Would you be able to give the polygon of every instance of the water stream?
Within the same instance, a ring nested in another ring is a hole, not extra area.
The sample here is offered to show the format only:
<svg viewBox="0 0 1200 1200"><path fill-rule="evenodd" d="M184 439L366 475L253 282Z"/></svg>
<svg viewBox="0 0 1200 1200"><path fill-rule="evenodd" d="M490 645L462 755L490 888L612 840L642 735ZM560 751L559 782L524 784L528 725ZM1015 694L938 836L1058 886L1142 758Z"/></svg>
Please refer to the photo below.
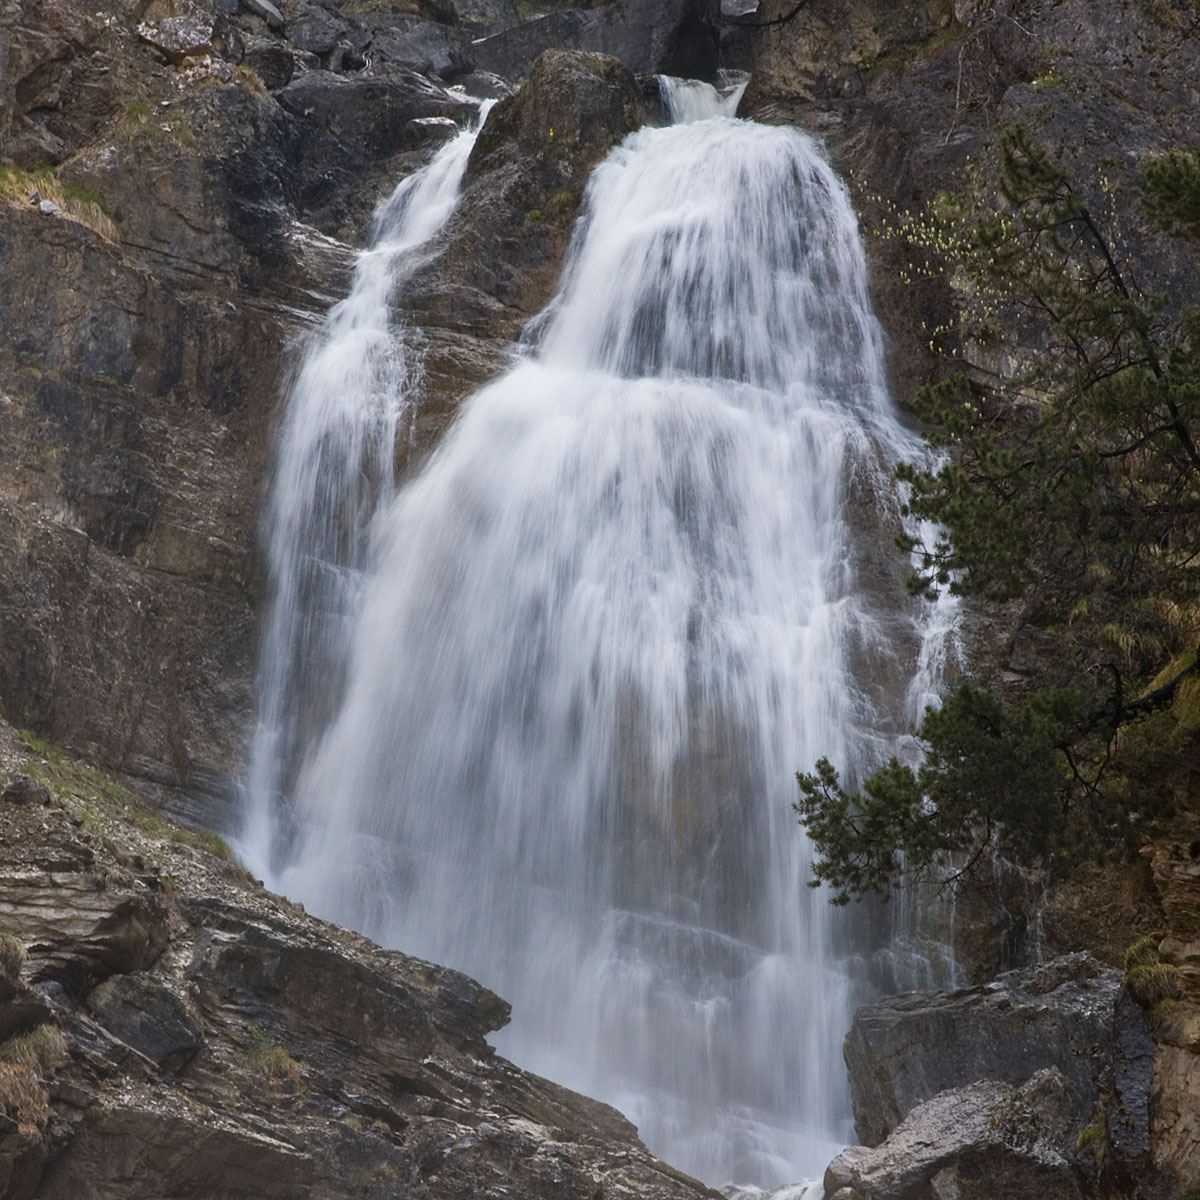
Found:
<svg viewBox="0 0 1200 1200"><path fill-rule="evenodd" d="M269 522L273 589L244 851L276 888L388 945L466 970L513 1003L513 1022L495 1042L515 1062L621 1107L656 1153L706 1181L778 1185L815 1174L853 1136L840 1050L856 993L851 963L864 947L863 923L805 887L810 851L791 811L795 772L825 753L853 774L884 756L935 691L946 622L909 608L888 563L897 510L889 464L918 452L886 394L880 331L868 303L863 253L848 196L817 145L798 131L734 120L694 87L672 98L676 124L634 133L594 171L556 295L509 371L470 399L420 474L392 496L391 445L417 397L403 331L389 326L389 302L414 252L446 218L472 135L464 134L388 202L352 289L312 344L291 393Z"/></svg>

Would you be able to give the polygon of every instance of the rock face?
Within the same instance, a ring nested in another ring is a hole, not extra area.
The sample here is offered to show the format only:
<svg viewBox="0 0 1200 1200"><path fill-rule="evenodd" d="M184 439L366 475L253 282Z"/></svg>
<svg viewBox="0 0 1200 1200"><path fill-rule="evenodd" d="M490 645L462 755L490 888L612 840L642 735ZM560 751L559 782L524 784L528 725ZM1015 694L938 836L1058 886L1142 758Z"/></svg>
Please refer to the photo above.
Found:
<svg viewBox="0 0 1200 1200"><path fill-rule="evenodd" d="M37 799L0 800L0 837L5 845L2 916L9 943L21 943L28 956L0 995L0 1192L13 1200L190 1195L217 1198L522 1196L590 1200L600 1196L676 1200L715 1195L651 1158L619 1113L513 1068L493 1055L483 1037L507 1021L508 1005L464 975L396 954L307 917L303 911L265 893L239 868L203 850L192 835L167 828L102 775L61 760L37 762L0 724L0 778L7 779L17 764L52 781ZM120 941L120 953L95 951Z"/></svg>
<svg viewBox="0 0 1200 1200"><path fill-rule="evenodd" d="M8 717L121 772L189 820L224 826L252 720L256 616L261 585L257 525L287 347L340 295L375 204L477 108L440 79L469 70L465 46L520 19L502 3L349 6L205 0L130 1L97 13L80 4L5 0L0 26L0 164L15 164L0 204L0 706ZM450 266L424 293L431 401L416 430L419 456L447 423L460 399L498 367L513 335L548 295L587 170L641 115L633 78L612 60L593 56L540 72L546 95L499 119L487 162L473 172L471 220L452 231ZM553 154L520 158L556 122L561 133Z"/></svg>
<svg viewBox="0 0 1200 1200"><path fill-rule="evenodd" d="M857 1131L870 1150L857 1149L831 1168L830 1184L851 1186L866 1200L954 1196L1027 1195L1072 1197L1085 1194L1155 1195L1165 1176L1150 1173L1153 1048L1148 1015L1128 997L1119 971L1102 967L1086 953L1075 953L1035 967L1010 972L983 986L952 993L910 993L859 1009L845 1045Z"/></svg>
<svg viewBox="0 0 1200 1200"><path fill-rule="evenodd" d="M501 100L489 116L469 159L462 198L440 241L439 253L407 283L401 302L409 321L419 330L425 350L426 392L416 420L418 454L433 444L454 413L467 383L479 384L500 371L524 325L550 300L590 171L615 143L643 123L643 96L633 75L612 57L551 50L540 57L528 82L514 96Z"/></svg>
<svg viewBox="0 0 1200 1200"><path fill-rule="evenodd" d="M719 38L720 8L718 0L633 0L627 4L559 9L474 42L470 54L477 67L509 79L521 79L541 52L554 48L568 48L616 56L631 70L644 74L660 73L713 80L720 64Z"/></svg>
<svg viewBox="0 0 1200 1200"><path fill-rule="evenodd" d="M1176 968L1179 993L1157 1032L1154 1055L1153 1131L1152 1154L1155 1165L1183 1184L1200 1178L1200 824L1194 817L1181 822L1174 834L1156 847L1151 864L1170 932L1160 947L1163 960Z"/></svg>
<svg viewBox="0 0 1200 1200"><path fill-rule="evenodd" d="M1056 1068L1070 1084L1074 1094L1073 1115L1078 1127L1087 1123L1112 1054L1114 1010L1121 985L1120 972L1102 967L1084 952L1031 968L1010 972L981 987L948 993L909 993L860 1008L843 1047L848 1068L857 1133L866 1145L876 1145L891 1133L909 1111L945 1090L989 1079L1020 1086L1040 1069Z"/></svg>

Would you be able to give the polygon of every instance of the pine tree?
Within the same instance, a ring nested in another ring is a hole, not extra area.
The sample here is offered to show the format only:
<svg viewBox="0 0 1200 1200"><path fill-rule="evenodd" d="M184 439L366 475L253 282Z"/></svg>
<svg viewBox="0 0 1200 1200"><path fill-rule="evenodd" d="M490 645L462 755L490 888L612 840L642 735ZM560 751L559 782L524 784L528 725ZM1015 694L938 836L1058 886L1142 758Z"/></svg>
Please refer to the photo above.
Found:
<svg viewBox="0 0 1200 1200"><path fill-rule="evenodd" d="M943 588L984 603L1023 600L1029 620L1055 635L1061 685L1004 702L976 680L927 713L918 735L926 756L916 771L893 760L851 795L823 759L814 774L800 774L799 813L820 853L813 882L832 884L839 902L872 890L884 895L901 877L955 864L956 878L993 851L1024 862L1059 862L1131 847L1168 812L1200 727L1200 682L1195 651L1200 615L1200 315L1133 288L1100 224L1063 171L1021 126L1002 139L997 209L972 222L958 242L957 274L978 309L1034 350L1024 373L995 387L961 374L920 391L914 401L931 443L946 450L944 462L933 469L901 463L896 474L909 488L908 512L936 522L941 532L931 546L900 539L919 564L909 586L928 597ZM1168 233L1200 240L1200 156L1175 150L1144 164L1143 199Z"/></svg>

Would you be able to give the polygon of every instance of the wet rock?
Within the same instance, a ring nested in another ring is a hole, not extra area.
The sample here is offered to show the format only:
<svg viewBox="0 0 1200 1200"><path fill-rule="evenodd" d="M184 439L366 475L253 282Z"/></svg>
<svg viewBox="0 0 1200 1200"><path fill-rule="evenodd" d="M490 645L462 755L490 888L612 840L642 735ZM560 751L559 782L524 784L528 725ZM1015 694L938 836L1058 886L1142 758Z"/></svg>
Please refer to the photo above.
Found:
<svg viewBox="0 0 1200 1200"><path fill-rule="evenodd" d="M364 171L377 175L382 161L413 146L407 124L416 118L441 116L462 119L474 112L475 104L447 92L421 76L406 70L380 77L368 76L346 77L322 70L303 73L276 94L279 105L301 124L302 138L296 146L294 202L306 217L321 227L337 219L335 205L344 205L362 183Z"/></svg>
<svg viewBox="0 0 1200 1200"><path fill-rule="evenodd" d="M565 9L537 16L473 43L470 53L477 67L513 81L527 77L538 55L549 49L569 49L614 55L636 74L662 73L706 79L715 78L719 63L719 0L635 0L631 3L590 8Z"/></svg>
<svg viewBox="0 0 1200 1200"><path fill-rule="evenodd" d="M642 122L642 95L633 75L614 58L554 50L541 56L525 86L493 108L474 148L466 170L463 196L443 235L441 253L412 276L401 300L421 330L426 350L427 396L416 418L418 443L431 444L450 419L459 401L500 367L510 342L549 299L590 170L620 139Z"/></svg>
<svg viewBox="0 0 1200 1200"><path fill-rule="evenodd" d="M992 1079L949 1090L914 1108L882 1144L854 1158L847 1168L852 1191L864 1200L990 1200L999 1197L1039 1196L1040 1200L1080 1200L1081 1194L1068 1158L1073 1133L1071 1085L1059 1071L1051 1069L1038 1072L1020 1090Z"/></svg>
<svg viewBox="0 0 1200 1200"><path fill-rule="evenodd" d="M203 1035L180 999L164 986L151 979L130 975L121 975L107 980L88 995L85 1003L97 1020L111 1033L156 1063L172 1070L177 1070L193 1057L203 1044Z"/></svg>
<svg viewBox="0 0 1200 1200"><path fill-rule="evenodd" d="M1121 986L1120 972L1102 967L1087 953L1077 953L1031 968L1010 972L983 986L950 993L909 993L860 1008L844 1045L857 1132L866 1146L879 1145L913 1109L944 1091L987 1079L1019 1086L1040 1070L1056 1068L1071 1085L1073 1118L1078 1128L1085 1125L1096 1105L1113 1055L1114 1016Z"/></svg>

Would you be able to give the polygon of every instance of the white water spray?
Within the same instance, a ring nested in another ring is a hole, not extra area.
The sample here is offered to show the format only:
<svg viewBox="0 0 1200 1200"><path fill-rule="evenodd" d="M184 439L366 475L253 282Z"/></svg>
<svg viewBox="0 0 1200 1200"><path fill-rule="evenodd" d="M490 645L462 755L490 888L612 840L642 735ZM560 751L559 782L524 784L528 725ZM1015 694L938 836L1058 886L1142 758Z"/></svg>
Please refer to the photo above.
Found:
<svg viewBox="0 0 1200 1200"><path fill-rule="evenodd" d="M317 662L350 650L336 715L305 757L275 729L301 731L287 684L263 719L262 770L280 792L295 771L292 857L272 885L386 944L466 970L513 1002L513 1024L495 1040L511 1059L624 1109L654 1151L703 1179L775 1185L816 1173L851 1136L840 1051L853 997L845 967L854 932L805 882L810 851L791 811L794 773L825 753L853 773L875 763L912 719L926 630L875 576L896 510L888 464L916 451L885 395L880 333L868 304L862 251L847 194L813 143L796 131L716 117L632 135L594 172L560 286L529 356L469 401L432 459L377 520L378 553L363 600L325 605ZM292 400L298 445L322 443L342 419L388 436L404 392L384 396L370 371L361 398L339 381L310 403L299 388ZM330 504L365 521L373 505L304 478L274 506L276 529L307 525ZM278 643L294 659L305 651L307 598L299 582ZM331 369L366 357L335 314L322 348ZM270 820L248 839L256 865L269 862ZM292 555L333 562L297 535ZM319 682L290 668L293 691ZM335 560L361 570L362 548ZM354 435L338 461L362 455Z"/></svg>

